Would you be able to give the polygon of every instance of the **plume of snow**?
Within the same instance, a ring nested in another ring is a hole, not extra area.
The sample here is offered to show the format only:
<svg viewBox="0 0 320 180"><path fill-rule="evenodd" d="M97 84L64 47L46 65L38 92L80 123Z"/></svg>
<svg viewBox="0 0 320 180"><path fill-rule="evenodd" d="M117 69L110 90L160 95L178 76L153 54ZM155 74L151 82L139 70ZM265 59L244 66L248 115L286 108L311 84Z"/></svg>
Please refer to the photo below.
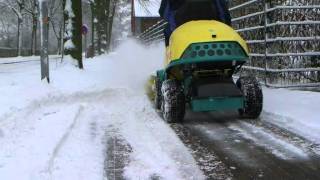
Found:
<svg viewBox="0 0 320 180"><path fill-rule="evenodd" d="M110 77L109 83L113 83L113 86L119 87L129 87L129 88L137 91L144 92L144 86L148 78L158 70L163 68L164 57L165 51L164 44L156 44L151 47L147 47L140 44L134 40L127 40L118 47L115 52L109 55L106 55L105 59L109 60L108 67L108 71L105 75ZM104 56L99 57L104 59Z"/></svg>

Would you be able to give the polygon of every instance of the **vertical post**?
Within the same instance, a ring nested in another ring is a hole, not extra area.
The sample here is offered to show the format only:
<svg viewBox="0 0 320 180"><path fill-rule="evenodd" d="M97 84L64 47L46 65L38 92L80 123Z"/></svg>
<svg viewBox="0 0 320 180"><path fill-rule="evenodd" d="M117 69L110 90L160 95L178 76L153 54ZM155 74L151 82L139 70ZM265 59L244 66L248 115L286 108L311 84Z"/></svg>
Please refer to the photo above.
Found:
<svg viewBox="0 0 320 180"><path fill-rule="evenodd" d="M133 36L136 36L136 27L135 29L136 25L135 26L136 23L135 14L135 10L134 5L135 7L134 2L134 0L132 0L131 3L131 31Z"/></svg>
<svg viewBox="0 0 320 180"><path fill-rule="evenodd" d="M18 35L17 39L18 37L17 42L17 56L21 56L21 47L22 43L21 39L22 41L21 34L21 26L22 20L19 16L18 19L18 32L17 37Z"/></svg>
<svg viewBox="0 0 320 180"><path fill-rule="evenodd" d="M268 52L268 46L267 42L268 36L267 28L268 20L268 11L267 13L268 7L268 0L265 0L263 1L264 5L264 43L265 53L264 60L264 64L265 68L264 66L265 73L264 80L265 86L269 87L268 86L267 79L267 68Z"/></svg>
<svg viewBox="0 0 320 180"><path fill-rule="evenodd" d="M87 48L87 34L84 34L84 47L85 59L87 56L87 51L88 53Z"/></svg>
<svg viewBox="0 0 320 180"><path fill-rule="evenodd" d="M49 75L49 66L48 47L48 37L49 33L48 28L49 23L48 10L48 4L46 0L43 0L41 3L40 7L41 15L40 13L41 25L41 67L41 80L46 79L48 83L50 82Z"/></svg>
<svg viewBox="0 0 320 180"><path fill-rule="evenodd" d="M81 27L81 32L84 37L84 46L83 51L85 54L85 59L87 56L87 41L88 27L86 24L83 24Z"/></svg>
<svg viewBox="0 0 320 180"><path fill-rule="evenodd" d="M91 13L91 30L92 28L91 33L91 43L90 52L91 54L91 49L92 47L92 57L96 56L95 55L95 51L94 38L95 24L94 20L95 22L95 13L96 13L95 11L94 2L90 1Z"/></svg>

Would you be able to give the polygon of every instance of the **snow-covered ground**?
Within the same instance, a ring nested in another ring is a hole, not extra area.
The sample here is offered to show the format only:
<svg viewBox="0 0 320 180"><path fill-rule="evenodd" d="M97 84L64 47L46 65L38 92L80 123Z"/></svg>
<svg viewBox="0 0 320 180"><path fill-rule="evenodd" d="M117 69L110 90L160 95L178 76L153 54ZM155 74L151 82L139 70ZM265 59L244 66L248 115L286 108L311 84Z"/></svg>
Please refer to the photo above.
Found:
<svg viewBox="0 0 320 180"><path fill-rule="evenodd" d="M17 57L11 58L13 57L7 58L0 58L0 64L8 64L21 63L33 61L39 61L40 59L40 57L38 56L29 56L25 57L19 56L21 57ZM51 61L53 61L54 59L54 61L58 60L59 62L59 58L61 61L61 56L59 55L51 55L49 56Z"/></svg>
<svg viewBox="0 0 320 180"><path fill-rule="evenodd" d="M166 179L203 179L203 175L189 151L167 124L163 122L157 113L153 110L152 105L144 93L144 83L150 73L162 65L163 49L161 45L152 48L148 50L131 41L129 41L120 47L116 53L100 56L94 59L85 60L85 70L78 70L69 61L56 65L55 61L51 62L51 85L40 81L39 62L0 65L0 165L0 179L24 179L28 180L63 179L106 179L106 167L108 143L109 137L119 137L129 144L132 150L129 157L129 162L124 169L124 175L130 179L147 179L151 177L162 177Z"/></svg>
<svg viewBox="0 0 320 180"><path fill-rule="evenodd" d="M264 96L264 110L263 117L269 122L293 132L305 138L310 140L315 143L320 144L320 113L319 109L320 105L320 92L301 91L284 89L273 89L263 88Z"/></svg>
<svg viewBox="0 0 320 180"><path fill-rule="evenodd" d="M106 154L110 137L118 137L128 144L132 150L129 155L129 162L124 169L124 175L129 179L146 179L159 176L165 179L205 179L189 151L165 122L159 116L154 110L151 103L144 93L144 84L149 74L162 66L164 49L162 44L151 47L147 49L132 41L128 41L119 47L115 53L85 60L85 70L79 70L68 60L61 64L51 60L51 85L40 81L40 66L38 61L14 64L0 64L0 179L37 179L41 180L52 179L106 179L106 162L109 158ZM320 145L320 111L316 111L320 104L320 93L282 89L270 89L264 88L264 110L262 119L300 135ZM27 58L12 58L2 60L8 62L38 59L37 56Z"/></svg>

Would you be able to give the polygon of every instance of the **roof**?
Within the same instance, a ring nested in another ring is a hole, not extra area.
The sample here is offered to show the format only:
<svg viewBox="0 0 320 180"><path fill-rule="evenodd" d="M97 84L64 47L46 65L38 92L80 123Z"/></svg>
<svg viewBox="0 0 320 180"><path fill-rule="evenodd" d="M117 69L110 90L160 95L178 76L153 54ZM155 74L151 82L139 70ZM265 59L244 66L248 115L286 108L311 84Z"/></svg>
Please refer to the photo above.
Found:
<svg viewBox="0 0 320 180"><path fill-rule="evenodd" d="M161 0L134 0L134 16L137 17L159 17L159 15L158 11L160 6Z"/></svg>

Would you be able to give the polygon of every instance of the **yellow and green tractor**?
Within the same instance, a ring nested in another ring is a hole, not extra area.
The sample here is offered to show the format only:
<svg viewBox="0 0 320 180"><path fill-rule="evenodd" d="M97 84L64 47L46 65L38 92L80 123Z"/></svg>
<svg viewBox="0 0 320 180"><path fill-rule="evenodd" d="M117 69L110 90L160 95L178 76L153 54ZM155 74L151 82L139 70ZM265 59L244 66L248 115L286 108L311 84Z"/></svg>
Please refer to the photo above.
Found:
<svg viewBox="0 0 320 180"><path fill-rule="evenodd" d="M165 68L157 71L153 81L153 92L155 107L161 111L165 120L170 123L183 121L185 115L186 107L190 107L192 111L200 112L213 111L238 110L241 116L249 118L257 118L260 114L262 110L262 90L256 78L251 76L246 76L240 77L235 83L233 76L248 59L249 52L246 43L235 30L223 23L213 20L197 20L195 21L190 21L180 26L174 31L170 37L169 45L166 50Z"/></svg>

